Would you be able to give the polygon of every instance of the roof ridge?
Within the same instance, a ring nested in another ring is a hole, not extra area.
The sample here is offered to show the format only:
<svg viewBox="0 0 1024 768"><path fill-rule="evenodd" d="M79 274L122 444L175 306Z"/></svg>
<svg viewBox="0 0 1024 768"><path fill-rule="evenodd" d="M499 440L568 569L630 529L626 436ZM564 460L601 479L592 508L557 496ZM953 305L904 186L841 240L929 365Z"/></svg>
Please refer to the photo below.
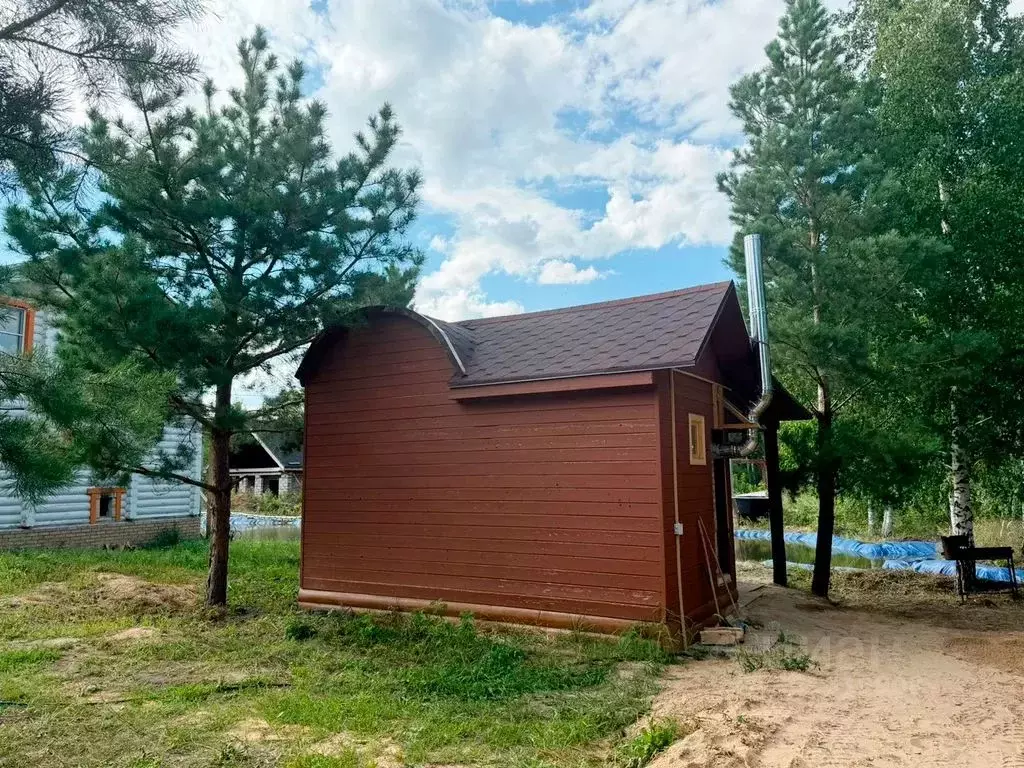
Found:
<svg viewBox="0 0 1024 768"><path fill-rule="evenodd" d="M486 324L510 321L527 317L537 317L575 311L586 311L614 306L624 306L662 299L726 288L733 283L732 279L713 283L687 287L664 292L576 305L565 307L484 318L476 318L458 321L445 321L450 325L466 329L466 324Z"/></svg>

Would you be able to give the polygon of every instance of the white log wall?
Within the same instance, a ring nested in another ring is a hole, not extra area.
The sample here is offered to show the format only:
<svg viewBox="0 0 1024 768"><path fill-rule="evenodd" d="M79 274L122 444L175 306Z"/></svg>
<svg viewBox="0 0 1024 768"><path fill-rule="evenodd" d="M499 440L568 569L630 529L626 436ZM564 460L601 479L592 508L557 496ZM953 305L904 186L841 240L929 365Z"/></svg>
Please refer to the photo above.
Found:
<svg viewBox="0 0 1024 768"><path fill-rule="evenodd" d="M94 484L86 471L79 472L75 482L45 499L34 507L14 496L10 492L7 473L0 469L0 529L22 527L54 526L87 523L89 519L89 498L86 491ZM148 519L200 514L200 489L182 483L162 481L139 475L133 475L124 499L123 516L128 519ZM200 477L202 472L202 451L201 430L191 422L182 426L168 425L154 453L154 457L162 452L172 455L181 443L192 445L195 453L193 465L182 473L195 478ZM56 340L56 331L47 321L43 313L37 313L35 320L34 345L38 348L52 348ZM16 402L1 405L9 412L23 411L23 406ZM155 462L150 460L145 466L154 466Z"/></svg>

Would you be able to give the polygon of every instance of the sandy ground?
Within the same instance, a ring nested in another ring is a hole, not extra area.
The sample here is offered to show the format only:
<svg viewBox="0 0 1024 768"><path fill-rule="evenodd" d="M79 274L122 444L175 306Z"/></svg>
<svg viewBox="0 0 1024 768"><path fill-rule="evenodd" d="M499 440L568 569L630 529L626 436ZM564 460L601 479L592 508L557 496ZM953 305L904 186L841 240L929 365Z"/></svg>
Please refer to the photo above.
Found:
<svg viewBox="0 0 1024 768"><path fill-rule="evenodd" d="M745 583L741 593L741 614L763 625L747 641L750 650L767 647L777 640L780 630L800 643L819 665L807 672L767 671L744 672L735 659L714 659L674 668L666 686L655 702L653 716L677 719L694 732L674 744L651 764L655 768L732 768L814 768L836 766L956 766L960 768L1024 768L1024 632L1015 611L1010 623L944 621L942 615L929 622L840 608L801 593L762 583Z"/></svg>

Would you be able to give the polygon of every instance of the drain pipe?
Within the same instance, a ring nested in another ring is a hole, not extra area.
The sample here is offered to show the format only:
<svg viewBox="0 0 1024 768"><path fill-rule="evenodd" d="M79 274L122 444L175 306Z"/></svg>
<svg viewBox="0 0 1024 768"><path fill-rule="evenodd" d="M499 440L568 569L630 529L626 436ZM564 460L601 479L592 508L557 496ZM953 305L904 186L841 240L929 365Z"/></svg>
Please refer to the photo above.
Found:
<svg viewBox="0 0 1024 768"><path fill-rule="evenodd" d="M713 449L714 456L718 458L735 458L746 457L755 451L759 443L760 419L772 400L773 390L764 287L761 245L761 235L751 234L744 237L744 243L751 341L756 346L760 370L760 380L761 392L760 397L748 413L748 421L753 425L749 431L746 442L738 446L721 446Z"/></svg>

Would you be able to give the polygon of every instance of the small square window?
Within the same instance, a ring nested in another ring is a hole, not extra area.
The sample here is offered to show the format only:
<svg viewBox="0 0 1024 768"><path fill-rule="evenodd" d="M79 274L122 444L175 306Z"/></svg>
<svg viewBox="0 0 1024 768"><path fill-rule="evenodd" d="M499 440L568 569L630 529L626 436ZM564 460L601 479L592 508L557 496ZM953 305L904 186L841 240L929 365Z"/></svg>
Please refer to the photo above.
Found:
<svg viewBox="0 0 1024 768"><path fill-rule="evenodd" d="M689 434L690 458L690 464L695 465L706 465L706 441L705 416L690 413L688 416Z"/></svg>
<svg viewBox="0 0 1024 768"><path fill-rule="evenodd" d="M124 488L114 487L96 487L88 489L88 494L90 501L90 514L89 521L93 524L103 521L120 521L122 514Z"/></svg>
<svg viewBox="0 0 1024 768"><path fill-rule="evenodd" d="M31 310L24 306L10 304L0 299L0 352L12 355L17 355L27 352L31 347L32 315Z"/></svg>

